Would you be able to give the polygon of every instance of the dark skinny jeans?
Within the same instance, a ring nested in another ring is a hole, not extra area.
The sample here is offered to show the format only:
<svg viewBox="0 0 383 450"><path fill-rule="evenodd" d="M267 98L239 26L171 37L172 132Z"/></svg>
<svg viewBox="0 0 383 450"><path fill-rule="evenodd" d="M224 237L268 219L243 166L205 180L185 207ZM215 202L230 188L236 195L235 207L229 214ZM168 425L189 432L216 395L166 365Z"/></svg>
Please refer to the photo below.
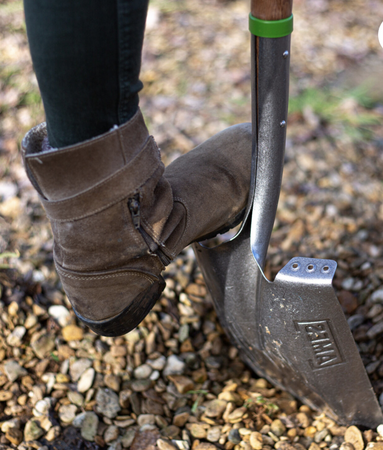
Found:
<svg viewBox="0 0 383 450"><path fill-rule="evenodd" d="M108 131L115 125L120 125L131 119L138 107L138 92L143 88L139 78L141 55L148 4L148 0L24 0L25 13L28 37L32 59L43 101L46 117L49 141L52 147L62 147L78 143Z"/></svg>

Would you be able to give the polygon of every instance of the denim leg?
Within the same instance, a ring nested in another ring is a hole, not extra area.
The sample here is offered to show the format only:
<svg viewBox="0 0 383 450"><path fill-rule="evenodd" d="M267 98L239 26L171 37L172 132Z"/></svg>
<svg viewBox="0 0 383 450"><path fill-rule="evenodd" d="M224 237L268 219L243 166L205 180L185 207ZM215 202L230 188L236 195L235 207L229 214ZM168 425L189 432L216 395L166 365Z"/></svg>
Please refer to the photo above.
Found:
<svg viewBox="0 0 383 450"><path fill-rule="evenodd" d="M31 54L45 110L49 140L52 147L62 147L75 144L106 132L115 125L123 124L133 116L138 106L138 93L142 87L139 77L142 48L148 0L24 0L27 31Z"/></svg>

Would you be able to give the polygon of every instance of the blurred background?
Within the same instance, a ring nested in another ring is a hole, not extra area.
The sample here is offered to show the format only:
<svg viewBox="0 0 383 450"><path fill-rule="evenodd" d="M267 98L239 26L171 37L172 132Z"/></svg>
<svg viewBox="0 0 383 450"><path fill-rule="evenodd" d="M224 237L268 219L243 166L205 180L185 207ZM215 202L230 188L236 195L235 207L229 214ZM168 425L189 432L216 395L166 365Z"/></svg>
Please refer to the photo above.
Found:
<svg viewBox="0 0 383 450"><path fill-rule="evenodd" d="M378 42L378 29L383 19L383 2L379 0L294 0L294 31L292 36L290 97L285 168L280 202L265 273L271 278L293 255L334 259L339 263L334 283L377 395L383 391L383 212L383 51ZM66 358L59 350L66 341L74 353L81 347L81 339L67 339L62 333L63 325L48 310L54 304L70 309L53 267L51 233L36 194L23 171L19 150L22 137L31 127L44 120L44 114L28 50L22 4L19 0L0 0L0 307L0 371L9 360L18 360L36 383L39 377L36 367L40 360L48 360L44 370L57 374ZM247 27L249 2L244 0L151 0L143 56L141 79L145 85L139 100L146 122L160 147L165 165L227 126L250 120L250 39ZM190 340L204 327L203 312L210 311L209 322L216 321L191 251L187 249L176 262L170 265L166 274L168 287L155 313L168 318L173 307L181 316L193 315L197 317ZM176 302L190 294L187 290L190 283L201 288L206 309L180 310ZM180 352L181 343L176 340L180 325L169 317L176 343L163 347L163 352ZM47 332L53 339L45 351L31 350L30 345ZM0 403L0 409L6 417L15 415L12 404ZM141 329L140 339L155 327L153 317ZM11 387L10 378L0 376L0 385ZM17 327L22 327L20 338L9 338ZM23 405L23 414L32 414ZM69 323L76 324L71 312ZM103 340L110 346L114 340ZM14 389L22 395L18 384Z"/></svg>

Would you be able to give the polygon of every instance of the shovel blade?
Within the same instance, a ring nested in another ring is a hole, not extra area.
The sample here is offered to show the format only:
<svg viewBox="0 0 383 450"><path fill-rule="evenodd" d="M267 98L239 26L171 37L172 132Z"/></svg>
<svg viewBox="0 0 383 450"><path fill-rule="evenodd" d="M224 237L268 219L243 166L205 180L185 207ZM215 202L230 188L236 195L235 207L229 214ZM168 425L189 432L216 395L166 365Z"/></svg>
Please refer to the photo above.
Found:
<svg viewBox="0 0 383 450"><path fill-rule="evenodd" d="M353 424L374 428L383 422L382 412L372 388L348 325L332 286L336 265L335 261L306 258L293 258L277 275L274 282L268 282L250 250L250 233L247 225L244 230L233 240L212 249L194 243L194 251L212 296L220 323L233 342L240 350L242 358L257 374L290 393L312 408L324 412L330 417L345 425Z"/></svg>

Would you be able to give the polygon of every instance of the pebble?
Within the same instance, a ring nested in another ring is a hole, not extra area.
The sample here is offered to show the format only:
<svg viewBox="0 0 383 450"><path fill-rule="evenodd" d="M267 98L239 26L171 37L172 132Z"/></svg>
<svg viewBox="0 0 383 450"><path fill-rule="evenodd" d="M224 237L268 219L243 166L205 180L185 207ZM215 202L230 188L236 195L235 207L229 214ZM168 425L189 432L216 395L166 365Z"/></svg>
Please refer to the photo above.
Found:
<svg viewBox="0 0 383 450"><path fill-rule="evenodd" d="M44 399L37 402L33 410L33 415L37 417L39 416L46 415L48 414L50 409L52 405L52 399L50 398L44 398Z"/></svg>
<svg viewBox="0 0 383 450"><path fill-rule="evenodd" d="M303 412L299 412L298 414L297 412L296 418L299 424L302 428L307 428L311 423L311 419Z"/></svg>
<svg viewBox="0 0 383 450"><path fill-rule="evenodd" d="M153 381L154 381L158 380L160 376L160 372L158 370L154 370L150 376L149 379Z"/></svg>
<svg viewBox="0 0 383 450"><path fill-rule="evenodd" d="M137 379L145 379L149 378L152 372L153 372L153 368L148 364L143 364L135 369L134 372L134 377Z"/></svg>
<svg viewBox="0 0 383 450"><path fill-rule="evenodd" d="M147 364L153 369L155 370L162 371L164 368L166 364L166 357L162 355L161 356L154 360L147 360Z"/></svg>
<svg viewBox="0 0 383 450"><path fill-rule="evenodd" d="M107 443L109 443L115 440L119 437L119 430L117 426L111 425L105 430L104 435L104 441Z"/></svg>
<svg viewBox="0 0 383 450"><path fill-rule="evenodd" d="M16 361L8 361L4 364L4 368L5 374L9 381L13 382L17 380L19 378L24 376L28 373L26 369L20 366L20 364Z"/></svg>
<svg viewBox="0 0 383 450"><path fill-rule="evenodd" d="M110 419L112 419L116 417L121 408L119 404L119 398L116 393L108 389L99 388L97 392L96 398L97 412L105 416Z"/></svg>
<svg viewBox="0 0 383 450"><path fill-rule="evenodd" d="M383 321L376 324L369 329L366 334L369 339L373 339L377 336L383 332Z"/></svg>
<svg viewBox="0 0 383 450"><path fill-rule="evenodd" d="M26 332L26 328L23 326L16 326L14 330L12 332L7 338L7 344L12 347L19 347Z"/></svg>
<svg viewBox="0 0 383 450"><path fill-rule="evenodd" d="M161 437L159 432L156 428L156 430L148 430L142 431L136 434L132 443L130 450L148 450L152 448L154 449L156 444L157 440Z"/></svg>
<svg viewBox="0 0 383 450"><path fill-rule="evenodd" d="M364 322L365 318L363 315L359 314L356 314L352 316L347 320L350 328L352 330L356 329L360 325Z"/></svg>
<svg viewBox="0 0 383 450"><path fill-rule="evenodd" d="M120 388L120 377L116 376L118 375L111 374L107 374L104 378L104 382L107 387L117 392L119 392Z"/></svg>
<svg viewBox="0 0 383 450"><path fill-rule="evenodd" d="M54 426L48 431L45 437L46 440L50 442L56 439L61 433L61 431L60 426Z"/></svg>
<svg viewBox="0 0 383 450"><path fill-rule="evenodd" d="M222 427L218 426L212 426L207 432L207 440L210 442L218 442L219 438L220 438L221 432Z"/></svg>
<svg viewBox="0 0 383 450"><path fill-rule="evenodd" d="M343 442L340 447L340 450L355 450L353 445L351 443L347 442Z"/></svg>
<svg viewBox="0 0 383 450"><path fill-rule="evenodd" d="M81 376L78 382L77 387L78 392L81 393L87 392L91 387L93 383L95 375L95 370L92 368L87 368Z"/></svg>
<svg viewBox="0 0 383 450"><path fill-rule="evenodd" d="M173 419L173 425L182 428L188 420L190 415L190 413L188 412L183 412L179 414L175 414L174 418Z"/></svg>
<svg viewBox="0 0 383 450"><path fill-rule="evenodd" d="M205 439L207 436L207 432L205 427L199 424L192 424L190 427L190 432L193 437L197 439Z"/></svg>
<svg viewBox="0 0 383 450"><path fill-rule="evenodd" d="M263 446L263 438L261 433L257 432L252 432L250 435L250 443L251 447L255 450L261 450Z"/></svg>
<svg viewBox="0 0 383 450"><path fill-rule="evenodd" d="M172 443L167 440L162 439L158 439L157 441L157 445L159 449L160 450L178 450Z"/></svg>
<svg viewBox="0 0 383 450"><path fill-rule="evenodd" d="M169 376L169 378L174 384L177 390L180 394L184 394L194 389L194 382L190 378L180 375L172 375L174 376Z"/></svg>
<svg viewBox="0 0 383 450"><path fill-rule="evenodd" d="M83 329L75 325L66 325L62 330L63 339L68 342L73 341L82 340L84 334Z"/></svg>
<svg viewBox="0 0 383 450"><path fill-rule="evenodd" d="M4 402L9 400L13 397L13 393L11 391L7 391L1 390L0 393L0 402Z"/></svg>
<svg viewBox="0 0 383 450"><path fill-rule="evenodd" d="M38 358L42 359L49 355L54 348L55 344L54 340L51 336L47 335L43 335L37 340L32 342L31 346L33 350Z"/></svg>
<svg viewBox="0 0 383 450"><path fill-rule="evenodd" d="M231 429L228 436L228 440L231 442L235 444L239 444L241 441L242 440L240 435L238 429Z"/></svg>
<svg viewBox="0 0 383 450"><path fill-rule="evenodd" d="M171 355L167 360L163 373L164 376L173 375L179 375L183 374L186 368L186 366L185 362L175 355Z"/></svg>
<svg viewBox="0 0 383 450"><path fill-rule="evenodd" d="M71 318L70 314L68 310L65 306L61 305L51 305L48 310L48 314L52 317L57 320L61 327L66 327L71 319Z"/></svg>
<svg viewBox="0 0 383 450"><path fill-rule="evenodd" d="M69 393L68 391L68 398L70 401L72 403L78 406L82 406L84 402L84 396L79 393L74 391L70 391Z"/></svg>
<svg viewBox="0 0 383 450"><path fill-rule="evenodd" d="M27 422L24 429L24 440L28 442L29 441L33 441L38 439L42 436L44 435L44 431L39 425L37 421L32 419Z"/></svg>
<svg viewBox="0 0 383 450"><path fill-rule="evenodd" d="M134 429L128 429L124 434L121 440L121 442L124 448L130 448L136 434L136 430Z"/></svg>
<svg viewBox="0 0 383 450"><path fill-rule="evenodd" d="M231 412L228 416L228 421L231 423L235 423L240 421L247 411L245 407L240 407Z"/></svg>
<svg viewBox="0 0 383 450"><path fill-rule="evenodd" d="M131 389L135 392L144 392L151 388L153 383L152 380L148 379L143 379L145 380L134 380L131 384Z"/></svg>
<svg viewBox="0 0 383 450"><path fill-rule="evenodd" d="M13 428L20 428L21 423L19 418L15 418L6 421L1 424L1 430L4 434L5 433L10 429Z"/></svg>
<svg viewBox="0 0 383 450"><path fill-rule="evenodd" d="M378 434L382 437L383 437L383 424L380 424L377 428L376 430ZM382 397L383 395L382 393L380 397ZM380 398L379 400L381 400ZM380 402L381 404L381 401Z"/></svg>
<svg viewBox="0 0 383 450"><path fill-rule="evenodd" d="M23 440L23 435L22 431L16 428L11 428L5 433L5 437L14 445L19 445Z"/></svg>
<svg viewBox="0 0 383 450"><path fill-rule="evenodd" d="M314 439L315 443L319 444L322 441L328 436L329 432L325 427L323 430L319 431L314 435Z"/></svg>
<svg viewBox="0 0 383 450"><path fill-rule="evenodd" d="M225 410L228 403L224 400L215 399L205 404L206 407L205 414L207 417L216 418L220 418L221 416Z"/></svg>
<svg viewBox="0 0 383 450"><path fill-rule="evenodd" d="M147 425L154 425L155 423L155 418L154 414L142 414L138 416L137 421L138 425L141 427Z"/></svg>
<svg viewBox="0 0 383 450"><path fill-rule="evenodd" d="M285 425L282 423L280 419L276 419L271 423L270 428L271 432L277 436L278 437L282 436L286 429Z"/></svg>
<svg viewBox="0 0 383 450"><path fill-rule="evenodd" d="M84 412L75 416L74 420L72 422L72 426L76 428L81 428L82 425L85 419L87 413L85 412Z"/></svg>
<svg viewBox="0 0 383 450"><path fill-rule="evenodd" d="M69 373L73 382L77 382L81 376L85 371L86 370L92 366L92 361L88 359L82 358L81 358L70 365Z"/></svg>
<svg viewBox="0 0 383 450"><path fill-rule="evenodd" d="M90 441L94 441L97 432L99 421L98 416L93 412L85 412L81 427L81 436L86 440Z"/></svg>
<svg viewBox="0 0 383 450"><path fill-rule="evenodd" d="M377 303L382 302L383 304L383 288L381 288L373 292L372 296L371 294L371 299L372 301Z"/></svg>
<svg viewBox="0 0 383 450"><path fill-rule="evenodd" d="M383 442L371 442L367 444L366 449L367 450L383 450Z"/></svg>
<svg viewBox="0 0 383 450"><path fill-rule="evenodd" d="M62 422L66 424L72 423L75 417L77 409L77 406L72 404L68 404L70 405L61 405L58 411L59 413L59 417Z"/></svg>
<svg viewBox="0 0 383 450"><path fill-rule="evenodd" d="M346 431L344 436L345 442L350 443L352 444L355 450L363 450L364 448L364 443L362 434L360 430L355 426L350 426Z"/></svg>

